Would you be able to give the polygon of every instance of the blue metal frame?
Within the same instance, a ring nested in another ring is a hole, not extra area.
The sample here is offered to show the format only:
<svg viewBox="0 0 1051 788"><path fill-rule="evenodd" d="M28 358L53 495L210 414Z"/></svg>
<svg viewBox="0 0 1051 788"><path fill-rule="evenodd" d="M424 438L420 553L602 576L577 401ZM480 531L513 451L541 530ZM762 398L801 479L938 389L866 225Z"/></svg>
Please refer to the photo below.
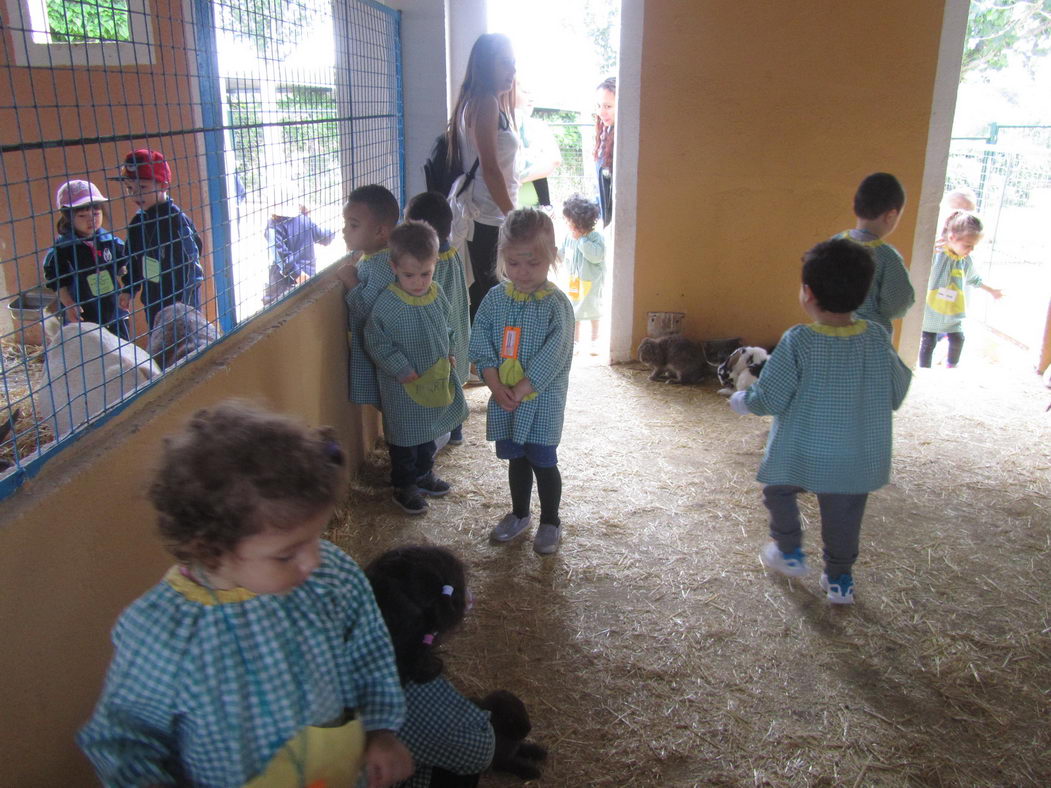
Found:
<svg viewBox="0 0 1051 788"><path fill-rule="evenodd" d="M237 326L236 303L232 262L224 135L217 44L215 33L214 7L210 0L194 0L193 8L198 70L198 81L203 127L211 130L203 132L205 147L206 175L211 220L213 280L215 287L219 324L225 334Z"/></svg>

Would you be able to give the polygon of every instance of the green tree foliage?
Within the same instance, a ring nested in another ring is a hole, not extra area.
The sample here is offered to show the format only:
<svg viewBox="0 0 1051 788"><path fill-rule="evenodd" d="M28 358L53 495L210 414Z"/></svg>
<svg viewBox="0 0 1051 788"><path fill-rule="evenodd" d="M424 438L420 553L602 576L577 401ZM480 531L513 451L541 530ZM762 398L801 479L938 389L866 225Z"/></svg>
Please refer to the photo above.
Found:
<svg viewBox="0 0 1051 788"><path fill-rule="evenodd" d="M261 56L269 58L286 54L304 38L306 30L321 21L329 6L316 0L226 0L216 5L216 19L220 27L252 43ZM327 24L332 25L329 17Z"/></svg>
<svg viewBox="0 0 1051 788"><path fill-rule="evenodd" d="M47 13L52 40L59 42L109 41L130 41L130 18L127 0L47 0Z"/></svg>
<svg viewBox="0 0 1051 788"><path fill-rule="evenodd" d="M615 38L619 30L618 24L620 0L585 0L583 7L584 26L588 33L602 74L596 84L606 77L616 75L618 66L618 54L619 42Z"/></svg>
<svg viewBox="0 0 1051 788"><path fill-rule="evenodd" d="M1007 66L1009 55L1018 55L1028 67L1033 59L1045 56L1051 51L1051 0L971 0L965 48L961 72L962 78L985 71L999 70Z"/></svg>

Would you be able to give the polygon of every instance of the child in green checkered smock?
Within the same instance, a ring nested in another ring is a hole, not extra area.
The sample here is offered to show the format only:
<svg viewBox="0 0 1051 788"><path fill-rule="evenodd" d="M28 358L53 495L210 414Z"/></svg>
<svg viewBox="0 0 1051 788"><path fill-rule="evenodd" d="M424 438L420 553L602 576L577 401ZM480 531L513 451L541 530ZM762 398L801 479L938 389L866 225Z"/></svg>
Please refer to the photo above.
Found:
<svg viewBox="0 0 1051 788"><path fill-rule="evenodd" d="M869 250L847 239L834 239L817 245L805 255L800 302L815 323L792 327L782 337L754 385L731 396L731 405L736 412L775 416L757 478L764 483L764 501L769 510L771 542L762 549L761 557L766 566L793 577L806 572L796 495L804 491L816 493L820 504L825 567L821 582L831 603L853 602L852 568L857 556L860 526L868 493L888 483L892 444L892 412L901 405L912 375L895 353L886 330L874 323L854 318L853 313L867 294L874 266Z"/></svg>
<svg viewBox="0 0 1051 788"><path fill-rule="evenodd" d="M1002 291L984 284L981 278L974 270L970 254L982 237L983 226L980 219L973 213L966 211L954 211L946 220L932 264L926 299L919 354L919 367L931 367L934 348L940 335L945 335L949 346L946 366L952 368L958 365L964 341L963 325L966 314L966 288L970 286L979 287L998 299L1002 297Z"/></svg>
<svg viewBox="0 0 1051 788"><path fill-rule="evenodd" d="M557 446L561 437L572 354L573 310L568 298L547 277L557 257L552 220L537 209L524 209L510 213L500 231L497 272L506 280L489 290L476 312L469 350L481 376L492 392L487 411L487 440L495 441L497 457L509 461L509 483L513 507L490 534L492 541L507 542L528 528L532 482L535 475L541 504L540 526L534 539L534 550L542 554L556 552L562 534L558 513L561 495L561 477L557 463Z"/></svg>
<svg viewBox="0 0 1051 788"><path fill-rule="evenodd" d="M77 740L106 786L180 785L261 788L323 784L332 788L352 788L366 772L384 774L383 786L411 776L411 756L395 735L404 720L404 700L389 636L364 574L344 552L321 537L345 491L346 460L331 428L311 429L292 419L229 401L196 413L181 433L168 439L149 494L157 511L161 537L177 561L160 582L123 612L113 632L114 655L98 705Z"/></svg>
<svg viewBox="0 0 1051 788"><path fill-rule="evenodd" d="M365 570L394 645L399 674L406 694L406 717L398 736L411 751L416 769L411 779L398 788L429 788L433 785L464 786L477 784L477 775L490 767L496 747L496 737L488 713L466 697L443 674L442 650L448 637L457 629L472 604L463 564L452 552L437 546L409 545L388 550L369 564Z"/></svg>
<svg viewBox="0 0 1051 788"><path fill-rule="evenodd" d="M456 360L450 350L459 332L450 326L450 305L439 286L432 280L438 256L437 235L427 223L408 220L391 232L391 266L397 280L377 297L365 328L365 347L376 367L383 414L384 433L391 459L391 478L395 502L407 512L418 515L428 508L421 495L440 496L449 492L449 485L432 472L436 439L464 421L468 412L462 390L453 368Z"/></svg>
<svg viewBox="0 0 1051 788"><path fill-rule="evenodd" d="M575 193L564 202L563 213L568 231L561 248L561 255L568 274L568 295L574 307L575 319L574 342L579 342L580 322L587 320L591 322L591 354L596 356L602 312L603 285L605 270L605 244L601 233L595 229L599 216L599 205Z"/></svg>
<svg viewBox="0 0 1051 788"><path fill-rule="evenodd" d="M873 280L865 299L855 312L855 317L880 324L889 335L893 335L892 321L903 317L915 301L915 294L902 255L884 239L897 227L905 201L904 190L895 176L887 173L874 173L863 179L854 196L855 229L845 231L838 236L851 239L867 247L872 252L875 266Z"/></svg>
<svg viewBox="0 0 1051 788"><path fill-rule="evenodd" d="M375 299L395 280L389 262L388 239L400 216L400 206L392 193L381 185L372 184L358 188L351 192L344 210L344 238L349 249L355 252L339 266L337 273L347 289L345 295L348 317L350 353L348 366L350 399L355 404L381 406L375 368L364 349L363 332Z"/></svg>
<svg viewBox="0 0 1051 788"><path fill-rule="evenodd" d="M449 247L449 235L451 231L452 213L445 195L434 191L418 194L411 199L406 209L406 218L426 222L436 231L439 241L439 254L434 279L441 287L450 305L450 322L454 330L452 354L456 359L455 370L457 378L462 385L467 381L470 368L468 346L470 335L469 300L464 263L457 249ZM462 425L458 425L452 429L448 442L451 446L463 443Z"/></svg>

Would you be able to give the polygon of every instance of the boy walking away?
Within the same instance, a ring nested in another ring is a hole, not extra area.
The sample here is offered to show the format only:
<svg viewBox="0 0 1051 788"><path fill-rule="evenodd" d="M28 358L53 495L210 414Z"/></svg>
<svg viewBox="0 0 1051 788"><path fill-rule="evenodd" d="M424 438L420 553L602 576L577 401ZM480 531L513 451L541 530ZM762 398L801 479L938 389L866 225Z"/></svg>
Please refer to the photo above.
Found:
<svg viewBox="0 0 1051 788"><path fill-rule="evenodd" d="M127 247L130 260L125 288L120 297L120 307L129 311L135 295L139 294L151 328L158 313L166 306L176 303L183 303L196 309L200 309L200 287L204 277L200 261L203 243L192 221L169 197L168 192L172 179L171 168L161 152L139 148L129 153L120 168L120 175L110 180L122 181L127 195L139 207L127 230Z"/></svg>
<svg viewBox="0 0 1051 788"><path fill-rule="evenodd" d="M915 296L902 255L890 244L883 240L897 227L905 201L905 192L897 178L889 173L878 172L866 176L858 187L854 199L854 212L857 219L856 228L841 233L839 237L849 238L872 250L875 267L871 285L863 302L856 312L858 318L879 324L892 336L893 332L891 321L903 317L914 302Z"/></svg>
<svg viewBox="0 0 1051 788"><path fill-rule="evenodd" d="M376 298L396 279L390 265L388 240L400 216L400 207L394 195L382 185L371 184L352 190L344 209L343 236L350 255L337 269L337 274L347 289L344 297L347 305L350 337L349 385L351 402L380 408L380 396L375 367L365 351L363 340L365 326Z"/></svg>
<svg viewBox="0 0 1051 788"><path fill-rule="evenodd" d="M820 584L832 604L854 603L853 565L857 557L861 522L868 494L888 483L892 443L892 411L901 406L912 376L892 347L885 329L853 315L868 294L875 266L869 249L840 237L817 245L804 255L800 304L815 322L790 328L783 336L755 384L729 398L734 412L775 416L757 478L764 484L764 502L770 513L770 541L759 553L764 566L792 578L807 573L796 495L802 492L816 492L820 508L825 567Z"/></svg>
<svg viewBox="0 0 1051 788"><path fill-rule="evenodd" d="M461 386L454 372L456 360L451 351L450 304L432 277L438 260L438 239L433 229L423 222L409 221L395 228L390 237L390 267L397 279L376 298L365 328L364 345L376 366L383 415L384 433L390 454L393 500L408 514L423 514L429 507L420 495L443 496L449 492L450 486L432 471L436 447L435 440L466 420L467 410Z"/></svg>
<svg viewBox="0 0 1051 788"><path fill-rule="evenodd" d="M265 307L276 301L294 287L305 282L316 273L315 242L327 247L335 236L335 231L324 230L313 222L305 205L298 205L290 200L274 206L265 234L271 258L269 281L263 301Z"/></svg>

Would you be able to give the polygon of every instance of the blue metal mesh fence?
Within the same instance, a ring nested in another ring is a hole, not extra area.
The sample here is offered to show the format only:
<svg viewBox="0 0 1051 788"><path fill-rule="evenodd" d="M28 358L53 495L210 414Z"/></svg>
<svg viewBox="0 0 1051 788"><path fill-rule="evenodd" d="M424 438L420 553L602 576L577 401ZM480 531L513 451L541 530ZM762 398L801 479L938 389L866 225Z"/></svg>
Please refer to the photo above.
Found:
<svg viewBox="0 0 1051 788"><path fill-rule="evenodd" d="M370 0L127 0L8 0L0 51L0 268L5 306L0 307L0 468L0 495L13 489L62 443L103 420L180 358L237 326L343 255L341 207L346 193L364 183L382 183L404 203L399 20L396 12Z"/></svg>

